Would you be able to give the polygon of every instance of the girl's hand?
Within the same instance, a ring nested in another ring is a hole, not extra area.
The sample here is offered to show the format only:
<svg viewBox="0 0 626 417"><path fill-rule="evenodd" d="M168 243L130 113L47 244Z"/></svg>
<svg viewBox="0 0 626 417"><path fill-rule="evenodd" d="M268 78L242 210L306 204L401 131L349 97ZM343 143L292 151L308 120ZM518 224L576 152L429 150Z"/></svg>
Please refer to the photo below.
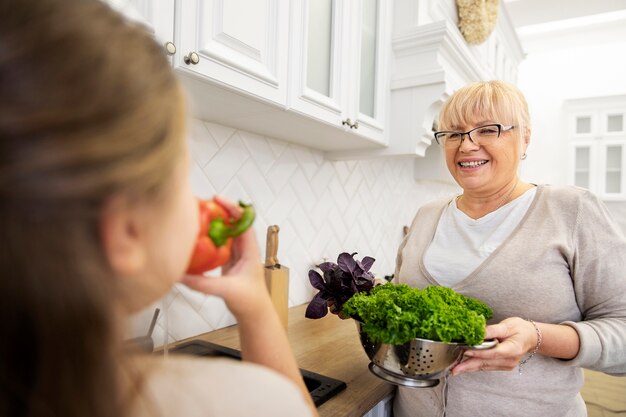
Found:
<svg viewBox="0 0 626 417"><path fill-rule="evenodd" d="M497 339L500 343L493 348L485 350L466 350L462 361L451 370L454 376L467 372L486 371L509 371L516 368L527 352L532 351L537 344L537 333L532 323L523 319L516 317L508 318L497 324L486 327L486 332L485 339Z"/></svg>
<svg viewBox="0 0 626 417"><path fill-rule="evenodd" d="M188 275L183 278L182 283L195 290L223 298L228 308L238 320L254 315L255 311L266 306L272 306L266 287L259 250L253 229L250 229L234 240L233 251L229 262L223 266L221 276L208 276ZM243 210L235 203L220 197L215 198L227 208L232 216L238 218Z"/></svg>

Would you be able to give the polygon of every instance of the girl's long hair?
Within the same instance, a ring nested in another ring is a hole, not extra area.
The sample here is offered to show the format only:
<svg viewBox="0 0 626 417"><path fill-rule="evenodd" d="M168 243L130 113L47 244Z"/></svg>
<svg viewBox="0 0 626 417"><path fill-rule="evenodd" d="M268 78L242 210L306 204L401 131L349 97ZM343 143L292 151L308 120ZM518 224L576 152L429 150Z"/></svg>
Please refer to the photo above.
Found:
<svg viewBox="0 0 626 417"><path fill-rule="evenodd" d="M119 382L120 330L113 313L116 280L108 265L100 243L99 220L104 203L113 195L124 194L138 200L157 196L170 176L182 149L180 134L173 132L174 116L180 113L179 88L163 51L147 31L125 21L107 6L94 0L0 0L0 269L1 273L0 332L4 340L0 345L0 416L111 417L127 413Z"/></svg>

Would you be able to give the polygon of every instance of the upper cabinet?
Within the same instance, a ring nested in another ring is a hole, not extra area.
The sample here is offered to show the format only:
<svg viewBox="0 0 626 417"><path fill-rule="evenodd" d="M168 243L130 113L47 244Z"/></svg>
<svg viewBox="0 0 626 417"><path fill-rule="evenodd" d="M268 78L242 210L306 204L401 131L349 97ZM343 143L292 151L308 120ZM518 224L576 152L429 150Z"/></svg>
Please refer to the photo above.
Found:
<svg viewBox="0 0 626 417"><path fill-rule="evenodd" d="M293 53L291 58L289 108L334 126L344 126L357 134L385 144L385 114L388 96L388 71L390 44L388 19L390 15L389 1L373 0L305 0L292 3L292 25Z"/></svg>
<svg viewBox="0 0 626 417"><path fill-rule="evenodd" d="M289 36L289 3L282 0L186 0L180 2L177 23L177 44L181 51L175 59L176 65L196 75L200 78L281 106L285 106L287 94L287 59Z"/></svg>
<svg viewBox="0 0 626 417"><path fill-rule="evenodd" d="M119 10L134 20L142 20L172 55L172 62L191 100L192 114L202 119L331 152L382 148L387 145L386 122L385 114L389 99L388 67L390 63L390 0L192 0L108 0Z"/></svg>
<svg viewBox="0 0 626 417"><path fill-rule="evenodd" d="M173 55L176 51L174 40L174 20L175 6L174 1L170 0L105 0L106 3L129 19L142 24L154 35L156 39L166 47L168 54Z"/></svg>
<svg viewBox="0 0 626 417"><path fill-rule="evenodd" d="M467 82L483 79L499 78L515 82L517 67L523 55L515 30L501 1L496 27L489 39L479 46L468 45L458 29L456 0L107 0L133 20L142 20L165 47L189 97L192 115L201 119L322 150L330 159L351 159L361 157L400 155L423 156L433 140L432 131L441 105L452 92Z"/></svg>

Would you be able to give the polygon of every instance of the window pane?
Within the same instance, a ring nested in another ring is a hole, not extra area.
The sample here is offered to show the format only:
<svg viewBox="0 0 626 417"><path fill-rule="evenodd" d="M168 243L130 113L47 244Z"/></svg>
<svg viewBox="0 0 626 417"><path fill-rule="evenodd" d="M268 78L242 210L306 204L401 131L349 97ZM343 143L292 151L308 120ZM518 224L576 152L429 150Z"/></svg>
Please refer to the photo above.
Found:
<svg viewBox="0 0 626 417"><path fill-rule="evenodd" d="M591 117L587 116L583 116L585 117L577 117L576 120L576 133L582 134L587 133L591 133Z"/></svg>
<svg viewBox="0 0 626 417"><path fill-rule="evenodd" d="M589 189L589 174L590 173L586 172L575 173L575 184L576 186Z"/></svg>
<svg viewBox="0 0 626 417"><path fill-rule="evenodd" d="M606 172L606 188L605 193L621 193L621 172Z"/></svg>
<svg viewBox="0 0 626 417"><path fill-rule="evenodd" d="M622 146L608 146L606 149L606 182L605 193L621 193L621 182Z"/></svg>
<svg viewBox="0 0 626 417"><path fill-rule="evenodd" d="M307 65L307 86L312 89L330 98L332 61L331 60L332 44L333 0L316 0L308 2L309 6Z"/></svg>
<svg viewBox="0 0 626 417"><path fill-rule="evenodd" d="M589 171L590 161L590 147L576 147L575 168L575 172L585 171Z"/></svg>
<svg viewBox="0 0 626 417"><path fill-rule="evenodd" d="M590 182L590 147L577 147L575 150L575 166L574 168L575 172L574 185L585 188L589 188Z"/></svg>
<svg viewBox="0 0 626 417"><path fill-rule="evenodd" d="M614 115L609 115L607 118L607 131L610 132L621 132L624 130L623 127L623 115L621 114L618 114Z"/></svg>
<svg viewBox="0 0 626 417"><path fill-rule="evenodd" d="M617 145L615 146L607 146L606 151L606 161L607 170L621 170L622 162L622 145Z"/></svg>
<svg viewBox="0 0 626 417"><path fill-rule="evenodd" d="M376 95L376 73L377 35L377 22L378 0L363 0L363 8L361 34L361 52L360 85L360 93L359 112L375 118L374 111Z"/></svg>

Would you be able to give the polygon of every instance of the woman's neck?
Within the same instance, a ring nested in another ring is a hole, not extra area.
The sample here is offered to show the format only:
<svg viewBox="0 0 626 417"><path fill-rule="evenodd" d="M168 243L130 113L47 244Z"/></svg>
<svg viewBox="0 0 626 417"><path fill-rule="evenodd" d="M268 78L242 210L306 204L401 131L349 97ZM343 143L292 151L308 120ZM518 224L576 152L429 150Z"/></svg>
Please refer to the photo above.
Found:
<svg viewBox="0 0 626 417"><path fill-rule="evenodd" d="M464 191L458 198L456 202L458 209L473 219L478 219L496 210L517 198L533 186L532 185L521 181L516 177L514 181L510 182L495 193L488 196L479 195L475 195L470 192Z"/></svg>

